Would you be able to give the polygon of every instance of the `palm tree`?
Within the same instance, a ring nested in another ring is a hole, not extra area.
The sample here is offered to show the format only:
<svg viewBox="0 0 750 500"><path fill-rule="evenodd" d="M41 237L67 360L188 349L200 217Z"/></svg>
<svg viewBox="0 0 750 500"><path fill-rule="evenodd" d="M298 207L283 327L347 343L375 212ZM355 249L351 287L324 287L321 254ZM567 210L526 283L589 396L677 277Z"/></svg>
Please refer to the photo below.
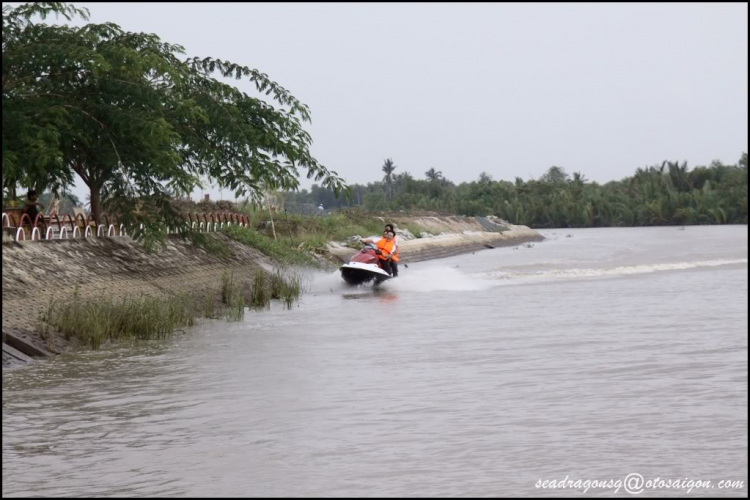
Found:
<svg viewBox="0 0 750 500"><path fill-rule="evenodd" d="M384 164L381 170L385 173L384 180L386 184L386 191L388 200L391 200L392 196L392 187L393 173L397 167L393 162L392 159L389 158L384 161Z"/></svg>
<svg viewBox="0 0 750 500"><path fill-rule="evenodd" d="M692 188L690 176L688 171L687 162L683 162L682 167L676 162L667 162L667 165L671 181L674 187L681 191L686 192L691 190Z"/></svg>
<svg viewBox="0 0 750 500"><path fill-rule="evenodd" d="M581 185L586 183L587 181L585 175L580 172L574 172L572 182Z"/></svg>
<svg viewBox="0 0 750 500"><path fill-rule="evenodd" d="M441 179L442 177L442 173L441 171L437 171L433 168L432 168L425 172L425 174L428 180L433 181L437 181Z"/></svg>

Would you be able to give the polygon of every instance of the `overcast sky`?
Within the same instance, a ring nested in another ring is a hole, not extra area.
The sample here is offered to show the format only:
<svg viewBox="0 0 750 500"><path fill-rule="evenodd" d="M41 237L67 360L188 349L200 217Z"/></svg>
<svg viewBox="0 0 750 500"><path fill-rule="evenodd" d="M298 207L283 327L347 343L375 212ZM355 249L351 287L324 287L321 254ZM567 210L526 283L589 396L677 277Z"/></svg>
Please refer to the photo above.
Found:
<svg viewBox="0 0 750 500"><path fill-rule="evenodd" d="M419 179L432 167L456 183L477 179L484 170L496 179L537 178L552 164L583 173L591 180L605 182L631 175L638 168L666 161L687 161L689 166L706 165L714 159L735 164L748 144L748 3L676 4L444 4L372 4L110 3L74 3L89 8L92 22L114 22L127 30L155 33L168 42L185 46L188 56L211 56L259 69L310 107L314 157L351 183L365 183L379 179L384 158L393 158L398 173L407 171ZM85 188L73 191L85 200ZM250 94L251 84L237 83Z"/></svg>

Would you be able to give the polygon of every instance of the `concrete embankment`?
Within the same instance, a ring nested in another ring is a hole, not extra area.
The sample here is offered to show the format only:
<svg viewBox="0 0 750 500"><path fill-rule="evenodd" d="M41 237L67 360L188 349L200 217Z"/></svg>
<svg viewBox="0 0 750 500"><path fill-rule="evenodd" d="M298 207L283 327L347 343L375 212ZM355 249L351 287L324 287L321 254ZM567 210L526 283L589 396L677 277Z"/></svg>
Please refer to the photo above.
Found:
<svg viewBox="0 0 750 500"><path fill-rule="evenodd" d="M38 319L40 314L55 300L65 306L71 304L76 290L81 301L105 297L116 299L145 295L156 296L171 293L186 293L197 296L218 290L225 272L230 272L237 283L251 283L258 269L273 271L273 263L259 251L219 234L215 236L226 242L230 254L223 257L211 254L177 237L170 237L167 247L156 254L146 253L140 246L127 237L39 241L3 244L2 287L3 368L28 361L28 357L43 357L66 351L71 345L60 336L51 336L47 341L40 337Z"/></svg>

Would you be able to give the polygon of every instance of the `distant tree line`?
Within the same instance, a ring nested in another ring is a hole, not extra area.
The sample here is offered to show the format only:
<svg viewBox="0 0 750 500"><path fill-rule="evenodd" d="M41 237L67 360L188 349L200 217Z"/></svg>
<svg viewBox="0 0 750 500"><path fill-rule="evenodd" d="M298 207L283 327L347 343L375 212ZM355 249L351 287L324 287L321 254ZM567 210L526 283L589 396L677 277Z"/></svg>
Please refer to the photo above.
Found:
<svg viewBox="0 0 750 500"><path fill-rule="evenodd" d="M602 184L590 182L579 171L569 175L563 167L552 166L539 179L525 181L517 177L514 182L495 180L484 171L476 181L454 184L433 168L424 173L424 179L418 179L406 172L395 174L397 167L390 158L383 165L384 179L363 185L351 184L351 197L338 199L331 190L313 184L312 189L286 193L286 202L322 204L327 208L359 206L372 211L427 210L466 216L495 215L511 222L537 228L566 227L594 227L747 223L748 177L747 153L743 153L737 165L725 165L718 161L691 169L684 163L665 161L659 165L637 169L632 176Z"/></svg>

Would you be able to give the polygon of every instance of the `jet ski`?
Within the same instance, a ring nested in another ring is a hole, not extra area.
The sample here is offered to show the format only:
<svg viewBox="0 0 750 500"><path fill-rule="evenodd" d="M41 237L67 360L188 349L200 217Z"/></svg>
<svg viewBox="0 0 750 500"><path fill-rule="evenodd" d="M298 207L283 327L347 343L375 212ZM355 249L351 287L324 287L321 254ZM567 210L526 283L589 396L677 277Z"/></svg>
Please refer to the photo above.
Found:
<svg viewBox="0 0 750 500"><path fill-rule="evenodd" d="M380 267L380 260L376 253L377 247L371 244L367 244L363 249L352 257L349 263L342 265L340 269L342 278L347 284L355 286L372 281L378 284L392 277Z"/></svg>

